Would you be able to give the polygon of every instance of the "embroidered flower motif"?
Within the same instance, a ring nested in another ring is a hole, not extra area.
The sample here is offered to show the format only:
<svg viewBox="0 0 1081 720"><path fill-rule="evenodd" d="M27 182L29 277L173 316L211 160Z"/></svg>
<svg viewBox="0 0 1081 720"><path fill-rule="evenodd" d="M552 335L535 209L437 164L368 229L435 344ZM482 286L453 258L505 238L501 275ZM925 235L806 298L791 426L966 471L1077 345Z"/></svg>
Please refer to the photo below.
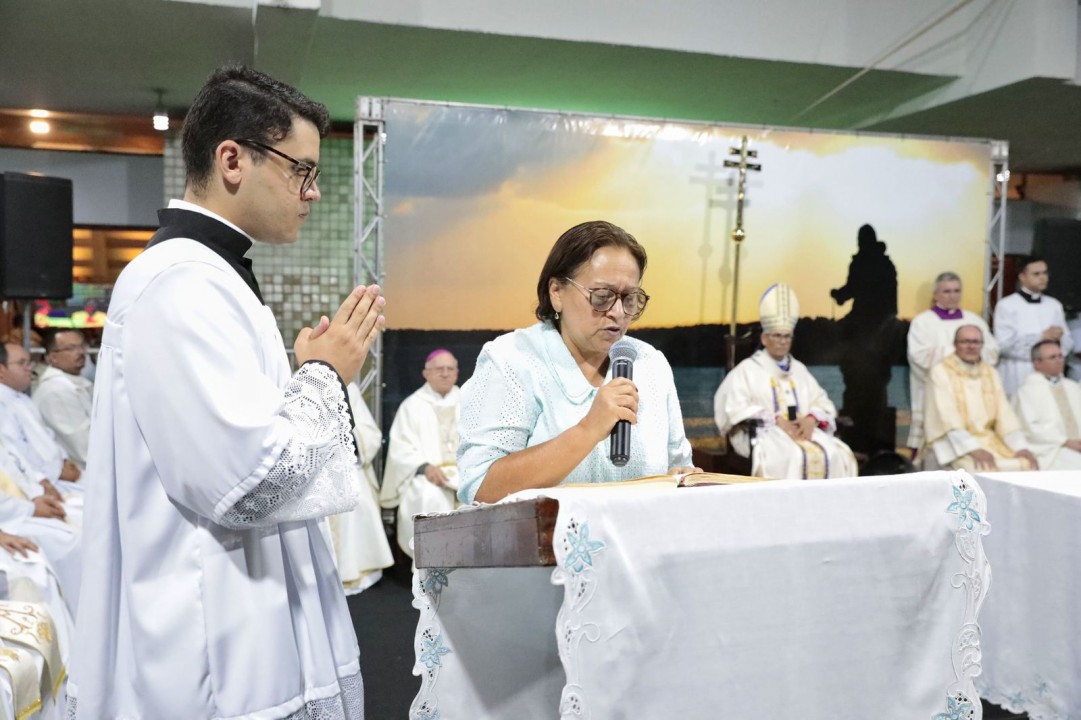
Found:
<svg viewBox="0 0 1081 720"><path fill-rule="evenodd" d="M432 709L422 708L417 716L418 720L440 720L440 714L438 709Z"/></svg>
<svg viewBox="0 0 1081 720"><path fill-rule="evenodd" d="M958 514L960 525L969 530L973 530L973 522L978 523L982 521L977 510L971 505L973 498L974 491L970 490L963 492L959 487L953 487L954 501L947 508L947 513Z"/></svg>
<svg viewBox="0 0 1081 720"><path fill-rule="evenodd" d="M1019 707L1026 703L1026 699L1022 692L1018 691L1006 697L1007 702L1016 707Z"/></svg>
<svg viewBox="0 0 1081 720"><path fill-rule="evenodd" d="M589 528L588 523L583 523L577 533L573 527L567 532L566 538L570 547L565 559L565 566L578 574L587 566L593 566L593 554L605 547L605 543L591 540L589 536Z"/></svg>
<svg viewBox="0 0 1081 720"><path fill-rule="evenodd" d="M974 711L973 705L962 695L958 695L957 699L951 696L947 698L948 705L946 713L940 713L933 718L933 720L967 720L973 715Z"/></svg>
<svg viewBox="0 0 1081 720"><path fill-rule="evenodd" d="M444 588L449 587L448 572L446 569L441 569L437 568L427 570L423 584L425 592L431 595L436 596L440 594Z"/></svg>
<svg viewBox="0 0 1081 720"><path fill-rule="evenodd" d="M423 662L429 670L441 665L441 657L452 652L443 643L441 635L438 635L433 639L424 638L423 643L423 649L419 656L420 661Z"/></svg>

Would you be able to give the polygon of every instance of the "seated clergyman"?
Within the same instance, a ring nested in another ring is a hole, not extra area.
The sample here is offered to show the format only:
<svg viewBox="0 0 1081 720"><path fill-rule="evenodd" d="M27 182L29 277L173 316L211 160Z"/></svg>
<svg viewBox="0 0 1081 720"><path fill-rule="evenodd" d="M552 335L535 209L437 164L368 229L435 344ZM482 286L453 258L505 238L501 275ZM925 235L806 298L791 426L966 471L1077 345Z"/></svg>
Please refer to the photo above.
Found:
<svg viewBox="0 0 1081 720"><path fill-rule="evenodd" d="M1014 397L1013 403L1030 448L1037 458L1042 469L1055 470L1081 470L1081 384L1064 376L1065 357L1058 341L1046 339L1034 344L1031 353L1034 371L1024 380Z"/></svg>
<svg viewBox="0 0 1081 720"><path fill-rule="evenodd" d="M836 409L826 393L803 364L790 355L793 333L799 314L798 301L789 286L777 283L767 290L760 301L761 337L763 348L734 368L723 380L714 398L715 420L722 435L736 430L732 438L735 452L752 458L752 471L755 475L780 478L856 477L858 469L851 449L832 435L836 428ZM743 430L736 427L747 420L756 420L763 426L757 432L757 442L752 452Z"/></svg>
<svg viewBox="0 0 1081 720"><path fill-rule="evenodd" d="M954 341L954 352L931 368L926 391L925 437L933 457L939 465L957 469L989 471L1033 470L1038 468L1036 458L1030 451L1019 421L1008 401L998 374L993 367L982 361L983 331L974 325L963 325L956 330Z"/></svg>
<svg viewBox="0 0 1081 720"><path fill-rule="evenodd" d="M383 507L398 507L397 540L403 551L412 558L413 515L448 512L457 506L456 498L457 482L456 455L459 443L458 423L460 416L461 395L458 385L458 361L448 350L440 348L431 352L427 357L422 374L426 383L401 403L391 426L380 500Z"/></svg>

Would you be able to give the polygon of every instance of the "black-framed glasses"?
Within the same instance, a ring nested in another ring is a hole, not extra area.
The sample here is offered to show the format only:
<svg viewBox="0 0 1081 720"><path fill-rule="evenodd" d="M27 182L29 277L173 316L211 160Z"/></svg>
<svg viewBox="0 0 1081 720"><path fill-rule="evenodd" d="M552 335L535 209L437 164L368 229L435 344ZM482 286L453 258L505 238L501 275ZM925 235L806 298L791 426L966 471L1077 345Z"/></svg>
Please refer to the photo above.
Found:
<svg viewBox="0 0 1081 720"><path fill-rule="evenodd" d="M640 289L621 294L607 288L587 288L568 277L562 278L587 294L591 307L598 312L607 312L613 308L617 299L620 299L625 314L632 319L639 317L644 311L649 300L650 296Z"/></svg>
<svg viewBox="0 0 1081 720"><path fill-rule="evenodd" d="M300 189L300 195L302 199L311 189L319 176L320 170L318 165L300 161L277 149L261 142L249 139L237 139L236 142L246 145L253 146L277 155L293 164L298 178L302 178Z"/></svg>

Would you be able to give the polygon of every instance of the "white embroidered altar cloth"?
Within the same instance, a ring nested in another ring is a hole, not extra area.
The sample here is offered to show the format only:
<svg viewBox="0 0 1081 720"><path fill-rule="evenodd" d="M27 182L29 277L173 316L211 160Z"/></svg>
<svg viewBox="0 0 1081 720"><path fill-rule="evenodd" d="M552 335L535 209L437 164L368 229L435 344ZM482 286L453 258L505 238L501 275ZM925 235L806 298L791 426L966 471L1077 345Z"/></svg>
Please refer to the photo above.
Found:
<svg viewBox="0 0 1081 720"><path fill-rule="evenodd" d="M410 711L413 720L480 720L490 718L694 719L745 718L969 720L983 715L971 681L980 666L980 634L976 621L988 577L981 536L987 532L982 492L969 476L957 471L880 478L775 482L681 489L660 486L567 488L519 493L508 501L543 495L560 500L554 538L557 567L546 574L564 592L553 600L536 569L419 570L415 583L416 604L421 610L415 671L422 675L422 688Z"/></svg>
<svg viewBox="0 0 1081 720"><path fill-rule="evenodd" d="M984 473L977 476L991 510L992 534L986 539L986 552L994 570L994 586L980 618L983 634L984 670L975 683L983 696L994 703L1035 720L1064 720L1081 716L1081 560L1081 473L1073 472Z"/></svg>

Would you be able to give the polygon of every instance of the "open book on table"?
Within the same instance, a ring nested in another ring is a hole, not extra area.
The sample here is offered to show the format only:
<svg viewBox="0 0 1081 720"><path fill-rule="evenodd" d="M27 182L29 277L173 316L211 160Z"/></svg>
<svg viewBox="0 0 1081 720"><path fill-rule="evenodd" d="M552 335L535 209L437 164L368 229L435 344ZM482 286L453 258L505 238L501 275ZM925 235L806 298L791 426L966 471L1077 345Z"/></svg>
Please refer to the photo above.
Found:
<svg viewBox="0 0 1081 720"><path fill-rule="evenodd" d="M656 475L622 481L591 483L568 483L560 487L585 487L594 488L618 486L630 486L663 485L679 487L689 487L738 484L756 482L769 481L769 478L706 472L693 472L684 474L668 475Z"/></svg>

